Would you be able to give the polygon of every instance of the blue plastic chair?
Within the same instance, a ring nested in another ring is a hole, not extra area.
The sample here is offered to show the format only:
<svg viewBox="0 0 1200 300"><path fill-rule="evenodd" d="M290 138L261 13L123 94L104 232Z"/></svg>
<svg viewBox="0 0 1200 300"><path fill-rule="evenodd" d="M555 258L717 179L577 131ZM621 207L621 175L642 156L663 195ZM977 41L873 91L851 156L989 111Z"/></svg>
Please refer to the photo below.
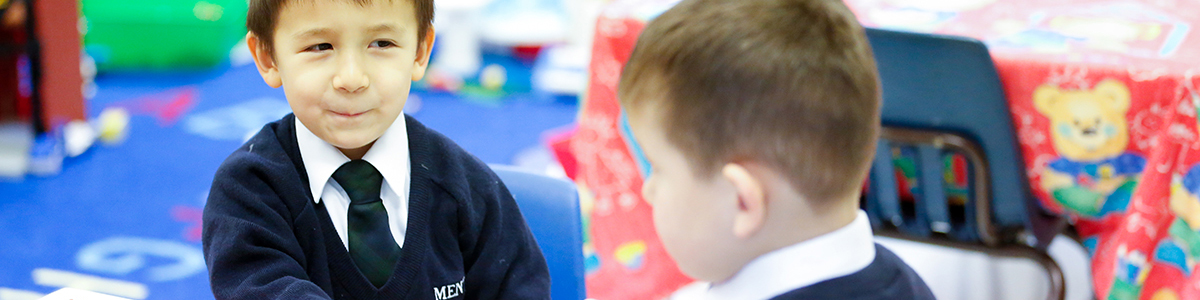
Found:
<svg viewBox="0 0 1200 300"><path fill-rule="evenodd" d="M968 38L873 29L866 29L867 36L873 48L881 80L883 101L881 118L884 127L870 178L865 207L881 235L983 252L992 255L1023 257L1037 261L1051 274L1050 299L1063 299L1062 272L1046 252L1049 243L1062 229L1061 219L1043 209L1031 192L1016 138L1007 99L990 55L984 43ZM943 156L948 151L962 153L971 164L974 191L966 205L966 222L950 221L946 195L943 191ZM892 145L915 147L919 186L915 213L909 214L901 211L892 162Z"/></svg>
<svg viewBox="0 0 1200 300"><path fill-rule="evenodd" d="M573 183L523 171L511 166L492 165L491 167L513 195L547 262L551 278L551 299L562 300L577 300L585 298L582 227L578 193Z"/></svg>

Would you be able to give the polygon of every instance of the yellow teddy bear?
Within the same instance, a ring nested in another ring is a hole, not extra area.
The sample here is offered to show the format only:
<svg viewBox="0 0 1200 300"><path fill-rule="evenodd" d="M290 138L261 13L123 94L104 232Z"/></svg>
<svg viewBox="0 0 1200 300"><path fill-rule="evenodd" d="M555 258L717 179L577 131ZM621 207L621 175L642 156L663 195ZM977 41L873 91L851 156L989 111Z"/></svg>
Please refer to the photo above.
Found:
<svg viewBox="0 0 1200 300"><path fill-rule="evenodd" d="M1033 97L1037 110L1051 120L1050 129L1054 146L1060 157L1050 162L1042 175L1041 186L1060 204L1069 212L1085 218L1100 218L1110 213L1124 211L1145 164L1145 159L1135 154L1125 152L1129 139L1126 116L1131 100L1130 92L1124 83L1110 78L1097 83L1091 90L1064 90L1052 84L1045 84L1035 90Z"/></svg>

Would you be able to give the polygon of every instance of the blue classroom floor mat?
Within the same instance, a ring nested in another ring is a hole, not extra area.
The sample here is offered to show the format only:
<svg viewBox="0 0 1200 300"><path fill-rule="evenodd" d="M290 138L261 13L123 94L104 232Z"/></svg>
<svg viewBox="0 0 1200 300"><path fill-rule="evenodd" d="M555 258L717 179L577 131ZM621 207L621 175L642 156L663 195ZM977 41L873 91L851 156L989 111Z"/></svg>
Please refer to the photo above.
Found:
<svg viewBox="0 0 1200 300"><path fill-rule="evenodd" d="M252 64L201 73L157 74L105 74L95 80L100 90L87 104L89 117L96 117L104 107L123 107L132 115L127 140L112 146L98 144L79 156L64 160L61 174L47 177L27 176L22 179L0 182L0 299L49 293L69 283L91 285L93 290L134 298L157 299L212 299L199 239L201 214L214 172L226 156L241 144L247 135L290 111L281 89L271 89L264 84ZM573 98L566 99L529 92L517 92L477 99L449 93L414 89L415 106L410 112L416 119L444 134L489 164L511 164L519 152L541 145L543 132L573 123L578 107Z"/></svg>

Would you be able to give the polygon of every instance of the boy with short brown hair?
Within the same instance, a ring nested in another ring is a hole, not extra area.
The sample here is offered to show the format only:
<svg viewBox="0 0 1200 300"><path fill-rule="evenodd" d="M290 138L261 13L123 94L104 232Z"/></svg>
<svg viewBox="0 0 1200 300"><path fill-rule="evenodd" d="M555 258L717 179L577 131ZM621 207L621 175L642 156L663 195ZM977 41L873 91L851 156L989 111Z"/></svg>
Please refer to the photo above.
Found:
<svg viewBox="0 0 1200 300"><path fill-rule="evenodd" d="M510 193L488 166L446 138L402 113L412 82L423 78L434 39L432 0L250 0L247 42L263 80L272 87L282 87L293 113L266 126L226 159L216 173L204 213L203 247L215 298L223 299L549 299L549 278L546 263Z"/></svg>
<svg viewBox="0 0 1200 300"><path fill-rule="evenodd" d="M887 249L875 244L867 217L858 207L861 187L869 170L879 129L880 91L873 55L862 28L841 1L813 0L685 0L647 24L622 74L619 95L634 134L652 167L643 187L643 196L654 208L655 226L666 248L686 275L712 283L705 288L685 289L676 295L682 298L731 299L934 299L929 289L914 271Z"/></svg>

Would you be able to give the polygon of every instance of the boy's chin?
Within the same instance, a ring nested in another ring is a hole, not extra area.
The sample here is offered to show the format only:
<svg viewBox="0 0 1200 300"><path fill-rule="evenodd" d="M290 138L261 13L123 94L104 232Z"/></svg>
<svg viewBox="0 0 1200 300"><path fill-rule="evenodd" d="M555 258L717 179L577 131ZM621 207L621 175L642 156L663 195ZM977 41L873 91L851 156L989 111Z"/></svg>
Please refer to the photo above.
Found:
<svg viewBox="0 0 1200 300"><path fill-rule="evenodd" d="M330 144L339 149L344 150L352 150L359 149L366 147L370 145L380 137L378 136L371 137L366 135L362 136L349 137L343 136L343 137L334 141L327 140Z"/></svg>

